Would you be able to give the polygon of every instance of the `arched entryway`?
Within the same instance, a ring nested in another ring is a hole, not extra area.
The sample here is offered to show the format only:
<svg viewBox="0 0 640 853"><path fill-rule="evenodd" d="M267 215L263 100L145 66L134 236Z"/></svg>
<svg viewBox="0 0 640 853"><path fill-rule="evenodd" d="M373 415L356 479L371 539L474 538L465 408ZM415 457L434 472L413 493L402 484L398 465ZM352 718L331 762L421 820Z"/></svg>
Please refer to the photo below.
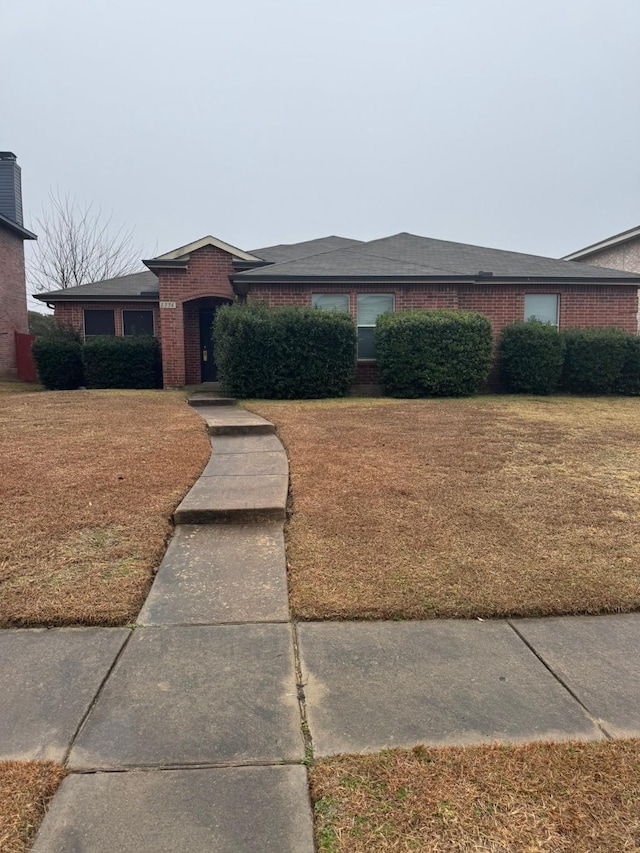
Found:
<svg viewBox="0 0 640 853"><path fill-rule="evenodd" d="M185 302L183 306L184 317L185 371L187 384L198 384L202 382L212 382L217 380L217 371L213 352L212 339L212 328L216 311L221 305L228 304L231 300L214 297L205 297Z"/></svg>

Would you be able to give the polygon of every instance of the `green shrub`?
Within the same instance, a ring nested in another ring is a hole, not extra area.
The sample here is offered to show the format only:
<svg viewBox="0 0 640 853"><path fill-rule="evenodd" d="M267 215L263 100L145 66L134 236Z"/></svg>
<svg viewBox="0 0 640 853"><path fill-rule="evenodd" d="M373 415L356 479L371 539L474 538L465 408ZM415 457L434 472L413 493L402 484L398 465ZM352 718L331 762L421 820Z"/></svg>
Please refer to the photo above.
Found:
<svg viewBox="0 0 640 853"><path fill-rule="evenodd" d="M535 320L524 322L517 322L507 326L501 332L499 350L500 377L505 389L510 392L542 395L551 394L559 388L563 370L565 341L554 326Z"/></svg>
<svg viewBox="0 0 640 853"><path fill-rule="evenodd" d="M133 336L127 337L97 336L87 339L82 349L82 358L86 386L90 388L126 388L137 389L161 387L161 367L159 342L156 338L149 336Z"/></svg>
<svg viewBox="0 0 640 853"><path fill-rule="evenodd" d="M343 396L348 393L355 374L356 329L350 316L341 312L293 307L270 309L261 304L223 306L217 311L214 326L214 352L220 383L225 393L242 398L298 399Z"/></svg>
<svg viewBox="0 0 640 853"><path fill-rule="evenodd" d="M617 390L621 395L640 395L640 336L629 334L626 337L626 346L625 357Z"/></svg>
<svg viewBox="0 0 640 853"><path fill-rule="evenodd" d="M384 393L396 397L463 396L476 393L488 379L492 361L492 334L490 320L480 313L450 310L427 311L415 310L381 315L377 321L375 336L378 373Z"/></svg>
<svg viewBox="0 0 640 853"><path fill-rule="evenodd" d="M626 358L629 351L628 334L617 328L593 328L569 329L562 333L566 345L564 366L561 386L567 391L580 394L608 394L617 393L620 387Z"/></svg>
<svg viewBox="0 0 640 853"><path fill-rule="evenodd" d="M81 355L82 345L79 333L70 328L55 324L45 336L36 339L32 346L32 353L37 370L39 381L47 390L72 390L82 386L84 381Z"/></svg>

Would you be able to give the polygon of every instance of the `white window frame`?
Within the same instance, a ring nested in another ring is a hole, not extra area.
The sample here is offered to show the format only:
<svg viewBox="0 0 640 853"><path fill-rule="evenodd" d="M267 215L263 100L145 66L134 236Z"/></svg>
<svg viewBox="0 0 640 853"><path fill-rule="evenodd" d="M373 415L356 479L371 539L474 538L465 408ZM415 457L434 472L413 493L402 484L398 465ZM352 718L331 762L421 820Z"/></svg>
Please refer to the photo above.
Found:
<svg viewBox="0 0 640 853"><path fill-rule="evenodd" d="M360 328L375 328L376 323L370 324L359 323L359 308L358 301L360 296L387 296L391 297L391 311L382 313L391 313L395 312L395 293L389 292L358 292L356 299L356 324L358 337L357 340L357 347L359 351L359 332ZM376 361L375 357L361 357L358 351L357 353L357 361L362 362L374 362Z"/></svg>
<svg viewBox="0 0 640 853"><path fill-rule="evenodd" d="M151 308L147 308L133 309L130 308L126 309L122 308L121 311L121 324L122 336L133 337L135 336L131 335L126 335L125 332L124 315L125 311L136 312L134 313L148 312L150 311L152 315L152 336L156 337L155 336L156 330L155 311Z"/></svg>
<svg viewBox="0 0 640 853"><path fill-rule="evenodd" d="M555 328L559 328L560 310L560 293L525 293L524 298L524 320L533 319L538 319L531 315L527 316L526 302L528 297L555 297L556 303L555 322L551 323ZM542 322L548 322L547 320Z"/></svg>

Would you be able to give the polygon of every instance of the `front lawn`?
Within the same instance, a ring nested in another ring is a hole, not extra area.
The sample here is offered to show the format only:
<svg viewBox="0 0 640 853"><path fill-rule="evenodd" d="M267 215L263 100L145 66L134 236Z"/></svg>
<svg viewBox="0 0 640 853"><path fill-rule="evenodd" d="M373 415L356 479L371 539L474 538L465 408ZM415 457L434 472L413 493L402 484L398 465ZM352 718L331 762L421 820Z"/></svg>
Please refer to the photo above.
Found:
<svg viewBox="0 0 640 853"><path fill-rule="evenodd" d="M631 398L503 397L438 400L349 399L334 401L252 403L248 406L273 422L290 455L293 512L287 532L291 606L297 619L492 617L630 611L640 606L640 400Z"/></svg>
<svg viewBox="0 0 640 853"><path fill-rule="evenodd" d="M0 761L0 850L4 853L22 853L29 849L41 822L48 804L66 773L65 769L51 762L32 762Z"/></svg>
<svg viewBox="0 0 640 853"><path fill-rule="evenodd" d="M121 625L133 620L142 605L169 534L171 513L200 474L209 457L210 447L201 418L186 403L183 394L164 391L76 391L0 395L0 479L3 497L0 506L0 626Z"/></svg>
<svg viewBox="0 0 640 853"><path fill-rule="evenodd" d="M396 750L373 755L340 756L319 760L311 769L311 787L314 804L317 847L320 853L416 853L468 853L474 851L501 853L618 853L640 849L640 742L631 740L593 743L533 744L522 746L486 746L459 748Z"/></svg>

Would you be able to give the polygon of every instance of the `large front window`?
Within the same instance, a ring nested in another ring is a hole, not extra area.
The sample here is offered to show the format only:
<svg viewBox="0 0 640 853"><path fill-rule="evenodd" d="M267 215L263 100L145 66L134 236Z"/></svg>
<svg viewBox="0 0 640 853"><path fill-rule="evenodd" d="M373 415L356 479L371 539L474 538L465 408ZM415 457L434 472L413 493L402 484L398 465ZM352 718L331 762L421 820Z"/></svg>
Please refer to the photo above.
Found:
<svg viewBox="0 0 640 853"><path fill-rule="evenodd" d="M382 314L394 311L394 294L357 294L357 311L358 345L357 356L359 360L375 360L375 329L377 318Z"/></svg>

